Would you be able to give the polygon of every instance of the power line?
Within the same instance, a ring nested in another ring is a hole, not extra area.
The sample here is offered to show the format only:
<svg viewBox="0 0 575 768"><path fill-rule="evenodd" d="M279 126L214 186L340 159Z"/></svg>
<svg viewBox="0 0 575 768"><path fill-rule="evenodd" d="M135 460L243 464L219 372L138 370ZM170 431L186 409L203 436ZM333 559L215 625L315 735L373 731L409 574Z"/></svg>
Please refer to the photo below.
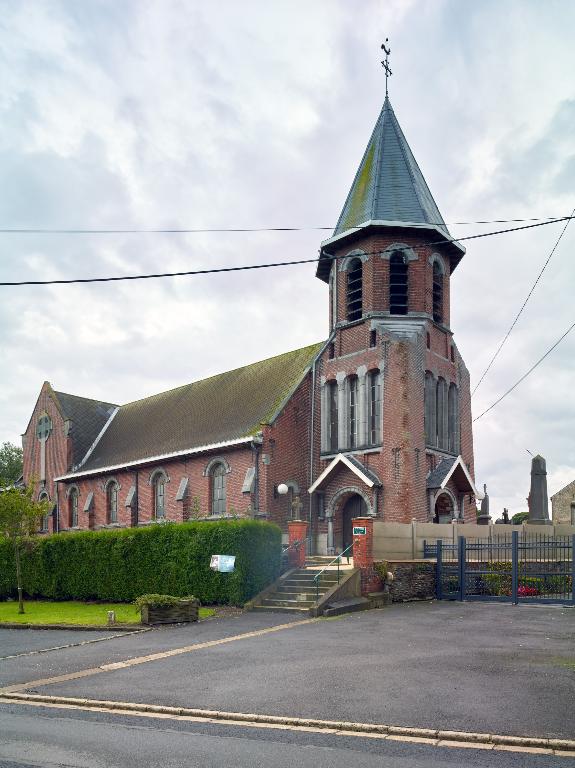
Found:
<svg viewBox="0 0 575 768"><path fill-rule="evenodd" d="M488 413L524 381L545 359L561 342L575 327L575 323L573 323L549 349L545 353L527 372L504 393L490 406L478 416L473 419L474 422L478 420Z"/></svg>
<svg viewBox="0 0 575 768"><path fill-rule="evenodd" d="M171 277L190 276L252 270L319 262L319 258L292 261L230 267L208 269L121 276L94 278L80 278L39 281L35 280L0 282L0 287L60 285L113 282ZM406 250L444 244L450 242L457 243L462 241L475 239L540 227L563 221L568 217L562 217L557 219L526 225L456 238L443 238L437 241L425 242L406 247ZM365 255L377 255L381 250L371 252L366 252ZM403 249L397 247L398 251Z"/></svg>
<svg viewBox="0 0 575 768"><path fill-rule="evenodd" d="M567 219L564 227L556 241L550 253L531 288L519 311L515 317L511 325L488 364L471 394L472 398L475 393L488 373L510 335L524 310L541 278L545 270L556 250L571 220L575 214L575 207L570 215Z"/></svg>
<svg viewBox="0 0 575 768"><path fill-rule="evenodd" d="M311 227L275 227L233 228L153 228L131 229L127 228L107 229L77 228L0 228L0 234L82 235L105 234L194 234L217 233L283 232L302 231L332 231L334 226L313 226ZM521 218L486 220L449 222L427 222L431 226L449 226L487 224L516 223L547 221L556 221L558 217L534 217L530 218Z"/></svg>

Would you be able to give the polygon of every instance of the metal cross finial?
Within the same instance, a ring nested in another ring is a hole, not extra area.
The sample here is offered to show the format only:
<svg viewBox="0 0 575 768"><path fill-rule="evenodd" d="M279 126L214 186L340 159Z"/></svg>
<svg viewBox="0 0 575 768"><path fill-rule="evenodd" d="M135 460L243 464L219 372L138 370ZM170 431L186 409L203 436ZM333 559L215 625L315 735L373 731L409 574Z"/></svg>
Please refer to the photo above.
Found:
<svg viewBox="0 0 575 768"><path fill-rule="evenodd" d="M381 45L381 49L385 52L385 60L381 62L385 72L386 84L386 99L388 96L388 78L393 74L389 66L389 56L391 52L391 48L386 46L389 42L387 37L384 43Z"/></svg>

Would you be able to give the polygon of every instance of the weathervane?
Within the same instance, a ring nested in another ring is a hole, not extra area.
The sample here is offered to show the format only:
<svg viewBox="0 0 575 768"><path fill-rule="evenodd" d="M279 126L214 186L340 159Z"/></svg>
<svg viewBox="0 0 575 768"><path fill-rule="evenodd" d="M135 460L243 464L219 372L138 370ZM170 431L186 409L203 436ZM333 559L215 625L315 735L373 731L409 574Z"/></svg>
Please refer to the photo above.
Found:
<svg viewBox="0 0 575 768"><path fill-rule="evenodd" d="M386 44L388 44L388 38L386 38L384 43L381 45L381 49L385 52L385 60L381 62L385 72L386 86L386 99L388 96L388 78L393 74L389 66L389 56L391 52L390 47L386 47Z"/></svg>

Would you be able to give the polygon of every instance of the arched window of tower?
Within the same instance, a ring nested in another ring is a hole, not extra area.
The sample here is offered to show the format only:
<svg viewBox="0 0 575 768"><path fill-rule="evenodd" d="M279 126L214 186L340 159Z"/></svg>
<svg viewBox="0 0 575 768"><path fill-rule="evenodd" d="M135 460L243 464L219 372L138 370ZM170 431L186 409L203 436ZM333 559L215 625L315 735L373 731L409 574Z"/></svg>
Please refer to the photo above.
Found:
<svg viewBox="0 0 575 768"><path fill-rule="evenodd" d="M379 370L373 370L368 372L368 441L370 446L375 446L381 444L381 382Z"/></svg>
<svg viewBox="0 0 575 768"><path fill-rule="evenodd" d="M437 440L436 445L441 450L448 450L448 388L445 379L440 377L437 382L437 403L436 407L437 429Z"/></svg>
<svg viewBox="0 0 575 768"><path fill-rule="evenodd" d="M438 260L433 261L433 318L435 322L442 323L443 321L443 272L440 264Z"/></svg>
<svg viewBox="0 0 575 768"><path fill-rule="evenodd" d="M400 251L394 251L390 258L389 277L389 302L390 314L404 315L408 313L408 261L405 255Z"/></svg>
<svg viewBox="0 0 575 768"><path fill-rule="evenodd" d="M449 441L448 449L450 453L459 454L459 413L458 390L455 384L451 384L449 387L448 398L448 419Z"/></svg>
<svg viewBox="0 0 575 768"><path fill-rule="evenodd" d="M358 379L357 375L352 375L347 379L348 399L348 426L347 441L348 447L352 449L358 447L358 427L359 423L358 412L358 398L359 394Z"/></svg>
<svg viewBox="0 0 575 768"><path fill-rule="evenodd" d="M425 390L424 394L425 410L425 426L426 444L431 447L437 446L437 423L436 419L437 415L436 410L437 403L436 384L433 374L426 370L425 379Z"/></svg>
<svg viewBox="0 0 575 768"><path fill-rule="evenodd" d="M349 264L347 272L347 317L348 321L360 320L362 316L362 262L360 258L354 258Z"/></svg>
<svg viewBox="0 0 575 768"><path fill-rule="evenodd" d="M327 423L327 449L332 452L337 451L338 447L338 385L336 381L329 381L326 386L327 388L327 408L328 412Z"/></svg>

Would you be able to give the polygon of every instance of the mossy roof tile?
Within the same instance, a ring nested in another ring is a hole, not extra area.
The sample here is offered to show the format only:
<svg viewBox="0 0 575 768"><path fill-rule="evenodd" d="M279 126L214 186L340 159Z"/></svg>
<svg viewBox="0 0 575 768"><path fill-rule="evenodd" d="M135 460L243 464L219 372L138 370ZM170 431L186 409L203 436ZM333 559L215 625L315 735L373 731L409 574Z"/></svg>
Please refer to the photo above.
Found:
<svg viewBox="0 0 575 768"><path fill-rule="evenodd" d="M121 406L118 412L85 464L80 467L79 474L104 468L189 450L251 436L260 430L262 425L271 421L283 403L299 384L322 344L315 344L192 383Z"/></svg>

